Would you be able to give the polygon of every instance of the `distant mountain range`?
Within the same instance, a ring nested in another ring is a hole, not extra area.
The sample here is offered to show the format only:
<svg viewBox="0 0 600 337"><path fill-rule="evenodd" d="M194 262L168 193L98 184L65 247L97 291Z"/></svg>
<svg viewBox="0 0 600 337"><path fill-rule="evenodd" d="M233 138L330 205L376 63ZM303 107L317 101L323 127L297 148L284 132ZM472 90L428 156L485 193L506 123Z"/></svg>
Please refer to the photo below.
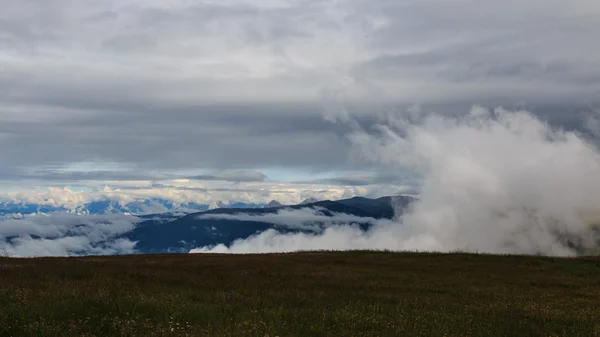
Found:
<svg viewBox="0 0 600 337"><path fill-rule="evenodd" d="M267 204L257 203L248 203L232 201L219 201L212 204L200 204L192 202L186 203L177 203L169 200L158 198L154 198L140 201L125 203L113 200L98 200L92 201L78 207L70 208L63 206L54 206L46 204L41 204L11 201L0 201L0 217L9 218L19 218L26 215L39 214L64 213L71 213L81 215L120 214L145 215L170 212L189 213L204 211L217 208L228 208L243 209L252 208L275 207L283 206L282 204L274 200Z"/></svg>
<svg viewBox="0 0 600 337"><path fill-rule="evenodd" d="M125 243L130 247L122 251L128 253L186 253L195 248L223 245L230 246L235 240L245 239L270 229L284 234L293 233L319 234L331 226L344 225L353 225L365 231L383 219L389 219L402 214L403 210L415 199L409 196L396 196L373 199L358 197L334 201L328 200L320 201L306 200L296 205L283 205L275 200L265 204L251 204L234 202L222 203L223 207L209 210L210 205L188 204L182 205L159 199L148 200L143 202L123 204L109 200L91 202L75 210L59 207L42 206L31 204L3 203L0 214L6 218L26 218L21 222L8 222L4 232L0 233L0 247L21 247L25 244L32 244L24 254L49 254L44 245L54 247L66 245L71 253L84 254L107 251L108 247ZM39 214L51 214L57 212L77 213L82 217L58 214L44 218ZM18 225L23 225L23 232L19 234ZM121 216L128 213L139 213L134 216ZM160 212L146 214L155 209ZM111 248L116 254L121 250ZM117 229L129 225L125 230ZM26 222L30 217L33 222ZM89 252L90 247L96 249ZM37 253L29 253L31 249Z"/></svg>
<svg viewBox="0 0 600 337"><path fill-rule="evenodd" d="M405 209L415 198L407 196L398 196L373 199L358 197L334 201L322 201L310 202L289 206L276 206L275 202L268 203L273 207L263 208L221 208L179 216L168 214L145 215L140 217L144 220L132 231L124 235L124 238L137 242L135 247L138 252L145 253L187 252L193 248L222 244L228 245L237 239L243 239L272 228L282 232L317 232L324 229L323 224L310 219L307 228L288 226L282 223L277 223L276 217L281 211L307 210L315 213L322 217L331 217L340 214L366 219L390 219L394 216L396 211ZM363 229L367 229L372 225L366 221L357 224ZM264 221L265 216L276 220Z"/></svg>

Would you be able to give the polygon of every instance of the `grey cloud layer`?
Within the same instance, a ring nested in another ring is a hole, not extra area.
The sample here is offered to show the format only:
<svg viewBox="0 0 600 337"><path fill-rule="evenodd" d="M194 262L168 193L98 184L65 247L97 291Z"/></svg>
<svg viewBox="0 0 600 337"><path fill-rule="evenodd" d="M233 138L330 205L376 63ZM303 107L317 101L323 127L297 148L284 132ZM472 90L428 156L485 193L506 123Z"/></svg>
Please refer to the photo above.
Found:
<svg viewBox="0 0 600 337"><path fill-rule="evenodd" d="M189 179L200 180L218 180L222 181L243 182L259 182L263 181L268 178L264 173L255 171L224 171L212 174L208 174L189 177Z"/></svg>
<svg viewBox="0 0 600 337"><path fill-rule="evenodd" d="M408 104L417 102L436 104L444 111L455 105L490 104L540 106L554 108L562 123L573 123L566 107L595 105L600 87L600 51L595 34L600 28L600 3L591 0L561 1L556 0L508 1L334 1L251 1L233 0L216 3L181 1L110 1L94 2L67 0L41 1L0 0L0 145L7 150L2 153L3 171L12 171L44 165L59 165L92 160L119 163L146 171L183 169L249 170L267 167L296 168L312 171L353 169L347 161L349 146L339 126L322 121L323 103L346 104L384 102L385 108L374 103L363 108L367 112L386 110L389 103ZM62 180L61 174L50 173L48 179ZM106 180L118 174L106 172Z"/></svg>
<svg viewBox="0 0 600 337"><path fill-rule="evenodd" d="M158 104L187 106L210 102L270 102L313 100L323 88L346 87L349 94L377 94L388 99L408 101L467 101L495 98L534 100L591 100L600 82L599 49L594 42L599 25L600 5L592 0L508 2L459 0L448 3L436 1L281 1L275 6L260 2L233 1L220 4L177 1L107 1L99 3L64 1L29 1L3 0L0 18L0 42L3 47L2 60L9 65L0 76L5 100L30 104L108 109L118 106L122 108L146 107Z"/></svg>
<svg viewBox="0 0 600 337"><path fill-rule="evenodd" d="M48 120L8 121L0 124L0 141L4 147L12 149L3 153L4 162L18 166L27 166L101 160L158 169L205 168L227 169L278 166L308 166L319 169L335 166L344 161L346 149L345 142L314 113L318 109L298 109L291 115L278 115L278 111L289 111L292 107L261 107L198 107L189 111L150 110L142 113L125 111L73 114L71 119Z"/></svg>

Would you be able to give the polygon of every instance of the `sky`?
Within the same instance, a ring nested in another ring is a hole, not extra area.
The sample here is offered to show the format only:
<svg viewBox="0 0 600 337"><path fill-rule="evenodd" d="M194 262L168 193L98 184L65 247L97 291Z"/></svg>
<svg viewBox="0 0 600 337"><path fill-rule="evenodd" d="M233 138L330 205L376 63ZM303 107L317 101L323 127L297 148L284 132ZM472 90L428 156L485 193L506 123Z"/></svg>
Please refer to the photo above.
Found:
<svg viewBox="0 0 600 337"><path fill-rule="evenodd" d="M0 0L0 198L77 204L98 196L125 200L153 197L211 203L220 200L296 203L307 197L334 199L356 195L377 196L417 192L422 182L417 173L367 159L349 136L358 128L371 133L370 126L380 124L392 115L409 115L429 110L444 115L468 113L473 105L526 110L559 128L582 129L589 115L599 112L600 48L596 38L600 28L600 3L595 0L474 1L393 0L223 0L217 1L139 0Z"/></svg>

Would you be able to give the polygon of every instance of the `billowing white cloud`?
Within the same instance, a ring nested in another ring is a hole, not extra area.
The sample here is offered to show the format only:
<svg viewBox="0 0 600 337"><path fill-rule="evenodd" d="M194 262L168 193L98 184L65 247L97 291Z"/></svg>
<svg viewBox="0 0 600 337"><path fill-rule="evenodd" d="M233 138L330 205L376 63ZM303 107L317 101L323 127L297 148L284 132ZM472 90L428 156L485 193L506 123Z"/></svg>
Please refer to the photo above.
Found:
<svg viewBox="0 0 600 337"><path fill-rule="evenodd" d="M554 129L526 111L510 111L500 108L490 111L476 106L469 114L458 117L424 114L413 120L402 118L389 119L388 124L374 126L379 132L369 133L355 129L348 136L365 158L381 165L403 169L409 168L422 174L424 179L418 202L395 223L380 224L365 232L351 226L336 226L316 234L283 234L270 230L247 239L233 242L230 246L202 247L193 252L226 252L239 253L323 249L373 249L450 251L459 250L498 253L513 253L559 255L573 255L586 250L599 248L600 236L591 228L600 221L600 153L595 145L589 142L579 133Z"/></svg>
<svg viewBox="0 0 600 337"><path fill-rule="evenodd" d="M323 232L318 234L306 233L282 233L274 229L270 229L249 238L237 240L229 245L221 244L213 246L206 246L190 250L190 253L232 253L236 254L261 253L288 252L311 250L349 250L372 249L398 249L398 243L394 237L382 235L378 231L365 233L358 226L346 225L326 228Z"/></svg>

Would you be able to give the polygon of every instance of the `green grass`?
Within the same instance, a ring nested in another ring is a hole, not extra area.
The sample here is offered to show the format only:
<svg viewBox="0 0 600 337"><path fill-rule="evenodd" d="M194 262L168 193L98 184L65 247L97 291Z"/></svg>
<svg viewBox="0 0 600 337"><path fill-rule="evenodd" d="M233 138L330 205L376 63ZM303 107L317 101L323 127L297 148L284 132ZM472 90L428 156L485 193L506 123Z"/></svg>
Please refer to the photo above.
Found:
<svg viewBox="0 0 600 337"><path fill-rule="evenodd" d="M309 253L257 255L154 255L72 258L0 259L0 336L393 336L600 336L600 258L560 259L556 258L462 254L389 253L385 252L317 252Z"/></svg>

